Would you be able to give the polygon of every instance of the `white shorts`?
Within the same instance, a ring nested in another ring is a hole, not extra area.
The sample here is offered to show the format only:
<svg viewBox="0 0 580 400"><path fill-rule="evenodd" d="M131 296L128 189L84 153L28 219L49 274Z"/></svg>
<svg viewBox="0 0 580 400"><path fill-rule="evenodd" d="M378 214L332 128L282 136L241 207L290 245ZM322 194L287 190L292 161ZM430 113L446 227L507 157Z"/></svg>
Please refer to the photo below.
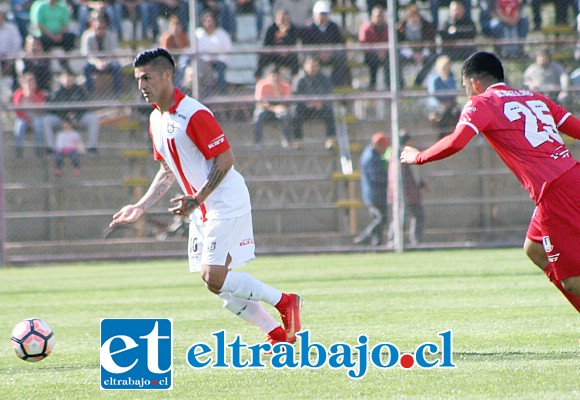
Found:
<svg viewBox="0 0 580 400"><path fill-rule="evenodd" d="M255 259L255 248L251 212L235 218L211 220L202 223L199 218L192 217L189 229L188 256L190 272L199 272L202 265L225 265L228 254L232 257L230 268L239 267Z"/></svg>

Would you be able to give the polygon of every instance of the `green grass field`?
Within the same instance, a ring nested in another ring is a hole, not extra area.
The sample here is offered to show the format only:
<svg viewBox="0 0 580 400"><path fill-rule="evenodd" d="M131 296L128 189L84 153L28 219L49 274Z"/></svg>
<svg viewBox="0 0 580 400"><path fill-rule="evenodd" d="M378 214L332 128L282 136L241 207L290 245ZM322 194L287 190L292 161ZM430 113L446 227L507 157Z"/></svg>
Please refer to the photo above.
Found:
<svg viewBox="0 0 580 400"><path fill-rule="evenodd" d="M226 328L229 339L239 332L246 343L258 343L265 339L256 328L243 322L221 307L221 301L207 292L198 276L188 272L186 260L115 263L70 264L61 266L12 267L0 269L0 339L0 399L321 399L453 398L458 399L580 399L580 356L578 314L519 249L413 252L402 254L361 254L261 257L243 269L284 291L297 291L304 296L303 327L309 329L314 340L327 345L337 342L346 342L356 346L359 334L368 334L371 343L392 342L403 352L411 352L422 342L440 342L437 333L452 329L455 369L403 369L399 366L384 370L372 367L363 379L351 380L344 370L321 369L275 370L191 369L185 361L186 350L194 343L211 341L213 332ZM101 391L99 385L99 318L143 318L173 318L174 354L173 391ZM16 322L31 316L43 318L53 326L58 340L53 354L43 362L29 363L17 359L10 348L10 333Z"/></svg>

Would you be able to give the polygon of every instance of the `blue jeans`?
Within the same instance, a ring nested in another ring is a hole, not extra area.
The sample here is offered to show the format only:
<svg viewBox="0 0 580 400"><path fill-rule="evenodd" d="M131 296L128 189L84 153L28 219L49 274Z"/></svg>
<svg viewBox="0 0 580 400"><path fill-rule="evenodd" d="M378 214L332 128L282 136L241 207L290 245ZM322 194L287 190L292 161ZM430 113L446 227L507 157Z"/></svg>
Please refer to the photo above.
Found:
<svg viewBox="0 0 580 400"><path fill-rule="evenodd" d="M14 126L14 134L16 138L16 148L21 150L23 146L25 133L29 126L29 124L32 128L35 136L35 144L37 148L41 147L44 143L43 134L43 116L32 116L30 124L26 121L18 117L15 119Z"/></svg>

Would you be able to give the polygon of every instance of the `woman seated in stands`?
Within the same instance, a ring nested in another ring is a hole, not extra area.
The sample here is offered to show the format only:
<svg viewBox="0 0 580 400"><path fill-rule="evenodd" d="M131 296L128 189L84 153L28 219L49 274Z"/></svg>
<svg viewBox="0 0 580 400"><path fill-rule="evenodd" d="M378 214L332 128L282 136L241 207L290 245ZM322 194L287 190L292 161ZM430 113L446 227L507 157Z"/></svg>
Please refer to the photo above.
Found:
<svg viewBox="0 0 580 400"><path fill-rule="evenodd" d="M271 26L267 29L265 36L263 45L264 47L273 46L282 46L295 47L298 39L298 29L291 23L289 12L281 9L277 11L274 17L274 21ZM265 67L272 64L279 68L288 68L292 75L297 75L299 68L298 57L296 53L283 53L277 52L275 53L260 53L258 61L258 66L255 75L257 80L261 78Z"/></svg>

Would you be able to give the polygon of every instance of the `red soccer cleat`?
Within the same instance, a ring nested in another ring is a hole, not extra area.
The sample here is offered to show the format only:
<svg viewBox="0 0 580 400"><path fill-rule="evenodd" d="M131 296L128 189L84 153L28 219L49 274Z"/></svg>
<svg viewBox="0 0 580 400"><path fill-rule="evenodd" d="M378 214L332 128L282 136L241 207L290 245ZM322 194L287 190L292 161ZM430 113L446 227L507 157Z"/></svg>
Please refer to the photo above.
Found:
<svg viewBox="0 0 580 400"><path fill-rule="evenodd" d="M283 293L281 301L276 306L279 312L286 332L287 342L292 343L296 342L296 333L300 331L301 327L300 312L302 304L301 297L296 294L289 294Z"/></svg>

